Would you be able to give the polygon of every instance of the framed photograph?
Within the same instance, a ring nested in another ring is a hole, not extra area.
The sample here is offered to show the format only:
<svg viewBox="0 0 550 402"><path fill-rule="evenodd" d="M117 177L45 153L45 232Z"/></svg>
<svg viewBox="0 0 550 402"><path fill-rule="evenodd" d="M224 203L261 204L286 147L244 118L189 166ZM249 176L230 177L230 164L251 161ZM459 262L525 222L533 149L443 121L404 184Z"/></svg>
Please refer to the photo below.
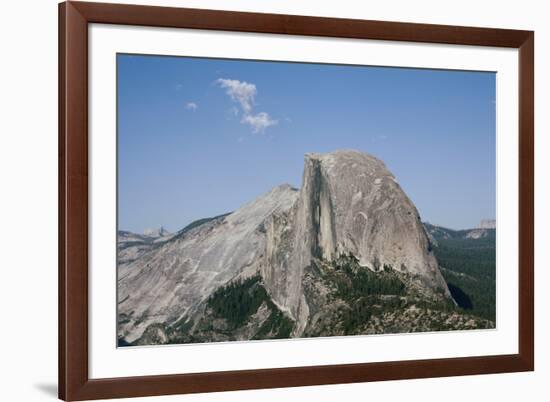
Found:
<svg viewBox="0 0 550 402"><path fill-rule="evenodd" d="M526 31L112 4L62 2L59 10L59 397L65 401L526 371L534 370L533 259L534 195L534 32Z"/></svg>

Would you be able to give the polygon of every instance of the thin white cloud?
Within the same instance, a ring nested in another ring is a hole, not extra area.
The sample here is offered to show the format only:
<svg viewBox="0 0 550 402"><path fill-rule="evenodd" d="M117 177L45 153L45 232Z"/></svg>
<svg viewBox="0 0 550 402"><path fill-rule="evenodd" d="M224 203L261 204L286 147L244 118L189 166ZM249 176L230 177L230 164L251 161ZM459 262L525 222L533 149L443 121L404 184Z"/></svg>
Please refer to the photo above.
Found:
<svg viewBox="0 0 550 402"><path fill-rule="evenodd" d="M186 102L185 108L188 110L195 111L199 108L198 107L197 103L193 102L189 102L187 104Z"/></svg>
<svg viewBox="0 0 550 402"><path fill-rule="evenodd" d="M241 123L249 125L254 133L263 133L267 128L278 124L277 120L271 118L267 112L253 113L257 91L256 85L252 83L232 79L220 78L215 82L222 88L225 89L226 94L241 107L242 113ZM236 117L240 111L237 108L233 107L232 111Z"/></svg>
<svg viewBox="0 0 550 402"><path fill-rule="evenodd" d="M273 119L265 112L261 112L255 115L247 114L241 119L241 123L247 124L251 126L253 133L262 133L268 127L276 125L278 121Z"/></svg>
<svg viewBox="0 0 550 402"><path fill-rule="evenodd" d="M384 134L380 134L373 137L371 137L371 142L383 142L389 139L388 135Z"/></svg>
<svg viewBox="0 0 550 402"><path fill-rule="evenodd" d="M252 109L257 91L254 84L232 79L219 78L216 82L223 88L226 90L226 94L231 97L231 99L238 102L245 113L250 113Z"/></svg>

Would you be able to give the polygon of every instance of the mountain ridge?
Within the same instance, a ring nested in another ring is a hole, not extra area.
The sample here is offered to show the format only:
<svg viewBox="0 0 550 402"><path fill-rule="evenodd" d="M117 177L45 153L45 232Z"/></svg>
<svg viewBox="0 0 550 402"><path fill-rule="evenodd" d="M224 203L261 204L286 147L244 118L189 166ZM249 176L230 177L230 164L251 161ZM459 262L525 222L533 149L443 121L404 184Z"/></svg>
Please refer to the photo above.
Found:
<svg viewBox="0 0 550 402"><path fill-rule="evenodd" d="M301 189L286 184L280 185L231 213L197 221L161 242L119 247L118 270L119 308L118 337L126 344L178 343L256 338L317 336L364 331L379 331L381 327L372 323L356 322L351 313L358 305L370 311L377 311L380 302L414 309L417 304L432 306L429 315L444 328L450 325L444 323L454 302L431 248L432 240L416 209L382 161L370 155L352 150L341 150L326 154L305 154ZM409 321L409 331L425 330L431 322L403 312ZM404 324L399 324L395 310L393 318L381 315L380 322L390 320L395 331L406 330ZM490 325L473 319L466 320L460 316L455 326ZM437 305L445 307L439 312Z"/></svg>

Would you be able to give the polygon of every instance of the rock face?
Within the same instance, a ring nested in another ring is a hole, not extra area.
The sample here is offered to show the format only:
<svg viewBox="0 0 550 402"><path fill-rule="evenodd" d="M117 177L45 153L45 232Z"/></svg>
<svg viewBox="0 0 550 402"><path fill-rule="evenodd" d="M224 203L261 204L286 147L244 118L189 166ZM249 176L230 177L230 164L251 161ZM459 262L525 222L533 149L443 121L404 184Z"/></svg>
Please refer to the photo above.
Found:
<svg viewBox="0 0 550 402"><path fill-rule="evenodd" d="M294 336L300 336L306 325L310 312L302 290L303 270L315 259L331 260L341 254L352 254L359 259L360 264L375 269L390 266L396 270L417 276L425 287L449 294L435 258L429 250L429 244L417 210L402 190L396 180L381 161L369 155L355 151L339 151L329 154L306 154L302 188L296 203L286 216L273 217L269 227L267 259L262 272L266 285L276 303L291 314L296 323Z"/></svg>
<svg viewBox="0 0 550 402"><path fill-rule="evenodd" d="M184 316L193 314L200 304L205 299L217 288L240 276L244 277L253 275L258 271L266 245L266 238L262 224L273 215L289 209L295 202L298 192L289 185L282 185L229 215L214 219L191 229L175 235L169 241L157 245L147 252L128 263L118 263L118 292L119 336L130 342L136 340L151 323L175 323Z"/></svg>
<svg viewBox="0 0 550 402"><path fill-rule="evenodd" d="M312 265L334 261L341 256L353 255L361 265L373 271L390 270L414 279L415 285L421 292L430 293L452 300L446 284L440 272L418 212L383 162L367 154L354 151L338 151L328 154L306 154L302 187L297 190L288 185L280 186L229 215L211 220L192 229L175 235L165 242L157 244L134 259L119 261L119 336L129 342L137 340L152 323L163 323L167 328L184 319L191 327L207 310L204 304L215 290L236 280L259 276L274 305L294 322L291 336L302 336L311 320L313 310L319 309L304 290L304 278Z"/></svg>
<svg viewBox="0 0 550 402"><path fill-rule="evenodd" d="M496 228L479 228L459 230L455 230L435 225L425 222L424 226L431 243L436 246L439 244L438 240L463 239L475 239L473 240L488 238L495 238L496 234ZM492 221L492 225L496 227L496 221Z"/></svg>
<svg viewBox="0 0 550 402"><path fill-rule="evenodd" d="M492 219L482 219L478 228L481 229L496 229L496 220Z"/></svg>
<svg viewBox="0 0 550 402"><path fill-rule="evenodd" d="M170 235L170 231L169 233L165 228L161 226L160 228L156 229L147 229L144 231L144 235L149 237L156 238L166 237Z"/></svg>
<svg viewBox="0 0 550 402"><path fill-rule="evenodd" d="M117 259L119 264L126 264L136 259L153 248L158 244L165 242L170 239L173 235L161 227L161 228L154 230L147 230L142 234L137 234L126 231L118 231Z"/></svg>

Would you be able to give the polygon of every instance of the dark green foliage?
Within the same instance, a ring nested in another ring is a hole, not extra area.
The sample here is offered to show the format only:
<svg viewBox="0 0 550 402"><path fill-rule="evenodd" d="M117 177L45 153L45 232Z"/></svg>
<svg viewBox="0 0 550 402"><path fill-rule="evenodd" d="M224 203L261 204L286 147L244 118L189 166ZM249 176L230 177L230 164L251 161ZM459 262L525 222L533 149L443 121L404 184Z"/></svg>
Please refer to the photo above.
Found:
<svg viewBox="0 0 550 402"><path fill-rule="evenodd" d="M491 324L480 320L473 324L466 324L471 319L462 317L464 310L456 307L452 300L440 295L428 296L418 290L415 285L417 278L394 270L392 266L385 264L378 264L378 270L374 271L360 265L356 257L352 255L344 255L331 262L325 261L313 266L311 272L317 272L331 289L333 303L340 303L337 308L332 310L333 318L323 322L319 330L311 329L310 336L319 336L323 334L335 334L352 335L370 333L391 333L425 331L450 330L464 328L491 327Z"/></svg>
<svg viewBox="0 0 550 402"><path fill-rule="evenodd" d="M185 334L189 332L193 325L193 322L190 320L185 316L173 325L172 331L176 333L181 333Z"/></svg>
<svg viewBox="0 0 550 402"><path fill-rule="evenodd" d="M132 346L132 344L127 342L127 341L122 338L118 338L117 345L119 347L123 347Z"/></svg>
<svg viewBox="0 0 550 402"><path fill-rule="evenodd" d="M190 230L200 226L213 220L227 216L230 213L225 213L227 214L224 214L212 217L199 219L195 221L194 221L183 228L181 232L185 232L190 231Z"/></svg>
<svg viewBox="0 0 550 402"><path fill-rule="evenodd" d="M476 239L455 238L451 239L438 239L438 246L433 250L441 267L445 267L442 272L454 297L458 304L472 314L494 321L496 317L496 249L494 231L487 237Z"/></svg>
<svg viewBox="0 0 550 402"><path fill-rule="evenodd" d="M208 300L208 307L211 308L215 316L226 319L229 326L235 328L245 323L251 315L255 313L262 303L268 301L269 297L265 289L260 283L260 277L256 276L242 281L236 281L216 290Z"/></svg>
<svg viewBox="0 0 550 402"><path fill-rule="evenodd" d="M482 238L478 239L453 239L439 240L439 245L434 251L440 265L448 269L484 279L494 280L496 275L495 266L495 256L496 250L494 238Z"/></svg>
<svg viewBox="0 0 550 402"><path fill-rule="evenodd" d="M338 296L347 301L353 300L370 295L404 295L406 292L406 287L397 274L390 266L384 265L381 271L379 263L377 272L374 272L367 268L360 266L355 256L347 255L338 258L333 264L335 272L332 278L336 284Z"/></svg>
<svg viewBox="0 0 550 402"><path fill-rule="evenodd" d="M262 284L260 276L255 276L242 281L237 281L219 289L210 297L207 304L215 316L226 320L230 331L232 331L246 323L254 313L256 313L262 304L265 304L269 310L269 315L267 319L258 330L253 339L280 338L288 338L294 326L294 322L276 307Z"/></svg>
<svg viewBox="0 0 550 402"><path fill-rule="evenodd" d="M185 316L170 327L164 330L168 338L167 343L175 344L230 340L237 340L236 336L244 330L246 331L248 325L256 323L252 317L258 312L261 306L266 315L262 315L263 322L251 336L251 339L270 339L289 338L294 327L294 321L279 309L272 301L263 284L260 276L255 276L247 279L235 281L218 289L207 299L204 314L197 322ZM215 322L221 318L223 322Z"/></svg>
<svg viewBox="0 0 550 402"><path fill-rule="evenodd" d="M353 334L359 326L365 323L370 319L372 315L373 305L373 299L363 298L354 302L349 310L344 310L341 318L343 330L345 335Z"/></svg>
<svg viewBox="0 0 550 402"><path fill-rule="evenodd" d="M193 322L185 317L168 329L169 341L168 343L173 344L181 344L190 343L203 342L203 340L197 339L192 335L190 330L193 326Z"/></svg>
<svg viewBox="0 0 550 402"><path fill-rule="evenodd" d="M269 317L252 339L267 339L265 338L280 339L289 338L292 331L294 325L292 320L285 315L279 310L274 306L272 302L269 302L272 312ZM272 309L275 308L276 310Z"/></svg>
<svg viewBox="0 0 550 402"><path fill-rule="evenodd" d="M375 315L402 308L406 303L400 298L407 293L406 285L400 278L398 273L388 264L383 265L377 260L375 272L366 267L360 266L358 259L351 254L340 256L337 260L330 263L330 269L322 269L322 274L326 282L335 286L335 296L345 302L348 307L341 309L338 320L344 333L348 335L361 333L361 328Z"/></svg>
<svg viewBox="0 0 550 402"><path fill-rule="evenodd" d="M230 212L231 213L227 213L212 217L204 218L196 220L186 226L177 233L172 239L179 238L181 237L191 230L216 219L220 219L225 217L232 213Z"/></svg>
<svg viewBox="0 0 550 402"><path fill-rule="evenodd" d="M131 247L136 246L140 246L152 242L149 240L145 240L141 241L138 240L134 241L129 241L122 243L118 243L118 249L120 250L124 250Z"/></svg>

